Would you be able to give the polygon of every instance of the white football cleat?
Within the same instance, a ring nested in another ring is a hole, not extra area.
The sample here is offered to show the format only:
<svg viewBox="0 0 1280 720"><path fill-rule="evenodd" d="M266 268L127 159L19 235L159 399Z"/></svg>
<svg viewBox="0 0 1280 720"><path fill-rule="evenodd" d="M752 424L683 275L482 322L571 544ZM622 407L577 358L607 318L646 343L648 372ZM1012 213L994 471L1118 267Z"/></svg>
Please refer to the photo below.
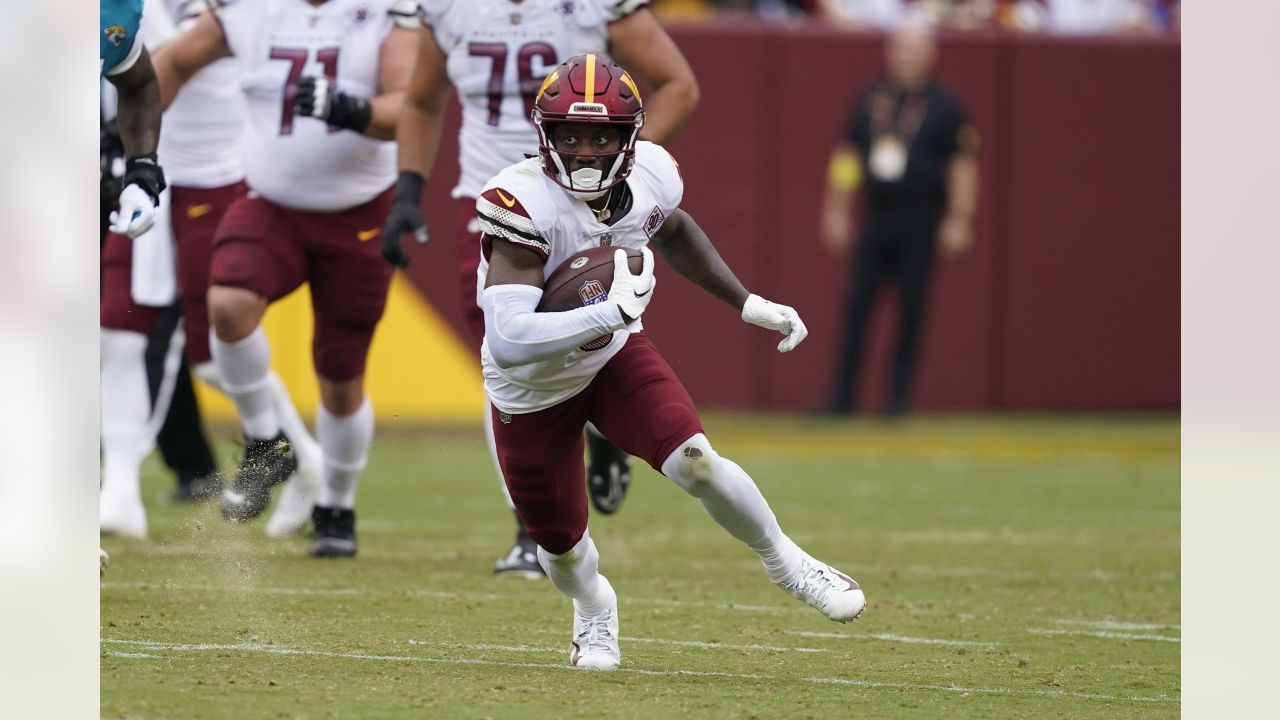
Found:
<svg viewBox="0 0 1280 720"><path fill-rule="evenodd" d="M132 492L105 484L100 492L100 532L110 534L141 539L147 536L147 522L146 513L138 489L135 485Z"/></svg>
<svg viewBox="0 0 1280 720"><path fill-rule="evenodd" d="M848 622L858 617L865 607L865 596L858 583L840 571L805 554L800 569L789 578L777 585L794 597L805 602L836 622Z"/></svg>
<svg viewBox="0 0 1280 720"><path fill-rule="evenodd" d="M265 535L274 538L290 537L301 532L311 518L313 509L319 498L322 477L323 457L319 444L307 436L302 442L293 445L298 462L298 469L284 485L274 510L265 526Z"/></svg>
<svg viewBox="0 0 1280 720"><path fill-rule="evenodd" d="M573 667L604 670L612 669L620 665L620 650L618 644L619 626L616 596L604 576L600 576L599 581L605 584L613 600L609 608L596 616L586 616L580 611L578 601L574 601L573 639L570 650L570 661Z"/></svg>

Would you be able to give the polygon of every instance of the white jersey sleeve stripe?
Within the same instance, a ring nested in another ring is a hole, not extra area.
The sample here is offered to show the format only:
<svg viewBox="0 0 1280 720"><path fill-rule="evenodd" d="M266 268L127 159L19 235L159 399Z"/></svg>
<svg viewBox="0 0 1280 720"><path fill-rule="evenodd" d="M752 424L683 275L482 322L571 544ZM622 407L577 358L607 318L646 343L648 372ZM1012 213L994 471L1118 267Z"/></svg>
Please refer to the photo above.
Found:
<svg viewBox="0 0 1280 720"><path fill-rule="evenodd" d="M125 59L115 66L107 71L105 75L112 76L127 72L136 62L140 56L144 45L141 40L135 37L133 45Z"/></svg>

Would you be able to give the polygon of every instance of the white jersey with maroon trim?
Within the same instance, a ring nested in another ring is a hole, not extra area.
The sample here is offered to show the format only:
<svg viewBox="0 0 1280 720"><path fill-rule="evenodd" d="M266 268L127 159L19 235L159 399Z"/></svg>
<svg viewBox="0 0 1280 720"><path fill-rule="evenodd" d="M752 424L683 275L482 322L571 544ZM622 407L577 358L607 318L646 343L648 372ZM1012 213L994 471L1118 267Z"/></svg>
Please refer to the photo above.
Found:
<svg viewBox="0 0 1280 720"><path fill-rule="evenodd" d="M415 0L332 0L316 6L304 0L221 0L216 12L229 47L239 64L242 90L247 101L247 125L243 146L246 179L252 191L279 205L303 211L332 212L362 205L390 187L396 179L394 143L369 138L353 131L329 128L322 120L294 115L290 86L301 75L327 76L337 90L365 97L377 96L381 46L394 27L418 28Z"/></svg>
<svg viewBox="0 0 1280 720"><path fill-rule="evenodd" d="M157 152L167 180L173 187L214 188L236 183L244 177L241 142L244 125L244 101L240 90L238 69L234 59L223 59L210 64L185 83L165 113ZM187 28L208 6L205 0L153 0L145 5L140 35L148 47L154 51L169 41L178 30Z"/></svg>
<svg viewBox="0 0 1280 720"><path fill-rule="evenodd" d="M462 108L462 122L459 140L460 175L452 197L477 197L486 182L505 167L537 151L537 135L529 118L535 95L545 76L567 58L580 53L606 53L609 25L649 3L645 0L423 0L423 20L447 58L446 73L457 91Z"/></svg>
<svg viewBox="0 0 1280 720"><path fill-rule="evenodd" d="M544 277L582 250L602 246L643 248L682 199L683 183L676 163L663 147L643 140L636 144L634 167L625 182L631 197L629 209L611 225L599 222L589 206L562 188L543 172L540 159L532 158L506 168L488 182L475 203L484 238L484 251L477 274L477 305L487 277L489 248L495 238L518 244L537 253L543 261ZM495 364L486 343L481 346L481 358L485 390L492 403L503 412L519 414L546 409L581 392L601 368L623 347L629 334L642 328L638 319L626 328L615 332L609 343L590 350L577 349L562 357L504 369Z"/></svg>

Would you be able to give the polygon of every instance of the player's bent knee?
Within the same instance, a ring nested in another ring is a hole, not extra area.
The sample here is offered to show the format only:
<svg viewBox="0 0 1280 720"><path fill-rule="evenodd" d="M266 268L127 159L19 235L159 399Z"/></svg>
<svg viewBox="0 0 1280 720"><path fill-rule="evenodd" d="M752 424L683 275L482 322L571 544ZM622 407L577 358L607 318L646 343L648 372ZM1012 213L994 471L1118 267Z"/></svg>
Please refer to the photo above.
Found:
<svg viewBox="0 0 1280 720"><path fill-rule="evenodd" d="M714 478L714 469L719 457L704 434L698 433L688 439L673 451L663 463L662 472L685 491L695 496L700 496L706 493Z"/></svg>
<svg viewBox="0 0 1280 720"><path fill-rule="evenodd" d="M248 336L260 323L267 304L265 298L249 290L235 287L214 285L210 287L207 294L209 313L209 320L217 337L224 342L234 342Z"/></svg>
<svg viewBox="0 0 1280 720"><path fill-rule="evenodd" d="M319 377L321 400L326 411L333 415L341 417L349 415L357 411L364 402L363 374L352 380L336 381L323 377Z"/></svg>

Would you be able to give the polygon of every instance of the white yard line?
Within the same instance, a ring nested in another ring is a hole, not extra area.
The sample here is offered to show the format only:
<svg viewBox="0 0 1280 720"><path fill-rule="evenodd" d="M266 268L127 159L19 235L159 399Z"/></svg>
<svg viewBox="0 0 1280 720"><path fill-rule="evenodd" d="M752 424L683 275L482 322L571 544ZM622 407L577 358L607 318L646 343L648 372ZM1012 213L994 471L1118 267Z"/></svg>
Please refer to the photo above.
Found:
<svg viewBox="0 0 1280 720"><path fill-rule="evenodd" d="M772 651L778 652L823 653L831 650L820 648L784 646L757 644L740 644L625 636L620 639L625 642L654 644L711 649ZM565 653L567 646L554 646L506 645L479 643L461 643L445 641L435 641L411 639L406 641L409 645L430 646L444 646L478 650L495 650L515 652L548 653Z"/></svg>
<svg viewBox="0 0 1280 720"><path fill-rule="evenodd" d="M578 671L566 664L526 663L463 658L438 658L397 655L339 652L247 643L226 644L210 643L168 643L152 641L103 638L100 642L106 645L122 645L144 648L152 652L237 652L313 656L360 660L400 662L418 662L441 665L482 666L510 668L541 669L553 671ZM981 694L1011 696L1025 695L1108 701L1179 703L1180 697L1158 696L1126 696L1060 691L883 682L831 677L804 677L796 679L806 683L851 686L872 689L911 690L927 690L965 694ZM621 666L612 672L664 677L701 677L772 681L787 681L787 677L774 675L684 670L654 670ZM139 657L145 653L115 655L121 657Z"/></svg>
<svg viewBox="0 0 1280 720"><path fill-rule="evenodd" d="M1125 633L1106 631L1047 629L1030 629L1031 633L1039 635L1058 636L1068 635L1073 636L1083 636L1107 639L1126 640L1161 641L1165 642L1180 643L1180 638L1161 635Z"/></svg>
<svg viewBox="0 0 1280 720"><path fill-rule="evenodd" d="M1074 625L1085 626L1100 630L1171 630L1180 631L1180 624L1172 624L1143 623L1118 621L1110 619L1091 620L1083 619L1056 619L1053 623L1061 625Z"/></svg>
<svg viewBox="0 0 1280 720"><path fill-rule="evenodd" d="M856 641L870 639L908 644L919 644L953 646L980 647L993 647L999 644L994 642L957 640L906 636L884 633L852 635L832 632L788 631L783 630L785 634L807 637L829 638Z"/></svg>

